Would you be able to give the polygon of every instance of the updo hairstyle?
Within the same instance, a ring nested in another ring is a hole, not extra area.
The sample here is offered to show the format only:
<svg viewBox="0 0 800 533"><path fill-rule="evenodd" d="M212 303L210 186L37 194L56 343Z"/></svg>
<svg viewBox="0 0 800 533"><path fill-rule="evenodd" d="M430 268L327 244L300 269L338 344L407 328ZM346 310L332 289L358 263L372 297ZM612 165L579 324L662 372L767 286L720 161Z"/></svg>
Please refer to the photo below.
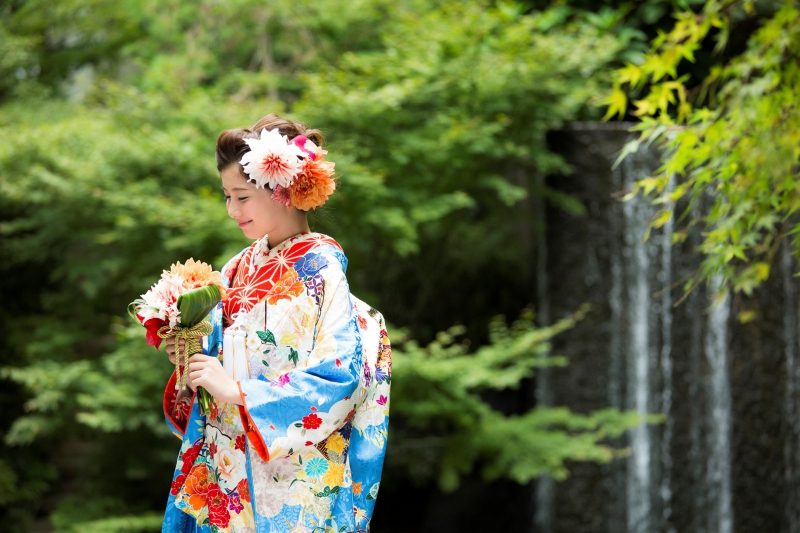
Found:
<svg viewBox="0 0 800 533"><path fill-rule="evenodd" d="M309 129L303 124L285 119L275 114L268 114L260 119L253 125L248 128L236 128L223 131L216 140L216 152L217 170L221 171L229 165L235 163L239 165L239 171L242 176L247 178L240 162L241 158L250 149L243 139L250 139L259 138L262 129L276 129L290 140L299 135L304 135L321 148L324 141L323 133L316 129Z"/></svg>

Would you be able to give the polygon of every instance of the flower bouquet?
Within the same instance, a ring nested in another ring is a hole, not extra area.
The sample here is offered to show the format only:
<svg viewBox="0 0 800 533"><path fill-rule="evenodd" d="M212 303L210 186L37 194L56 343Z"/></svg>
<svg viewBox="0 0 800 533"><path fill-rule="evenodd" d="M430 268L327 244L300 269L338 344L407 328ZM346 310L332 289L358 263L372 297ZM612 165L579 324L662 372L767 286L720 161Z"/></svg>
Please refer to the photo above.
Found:
<svg viewBox="0 0 800 533"><path fill-rule="evenodd" d="M158 349L163 339L175 336L176 389L181 393L185 393L188 379L188 359L193 355L202 351L201 338L211 333L213 329L207 315L225 296L225 289L222 283L220 273L212 270L210 265L190 258L185 264L179 262L172 264L169 271L164 270L159 281L152 286L145 294L128 305L128 313L145 327L147 343ZM203 414L207 414L210 409L210 394L204 389L198 386L197 391L199 405ZM185 342L184 350L179 349L182 338Z"/></svg>

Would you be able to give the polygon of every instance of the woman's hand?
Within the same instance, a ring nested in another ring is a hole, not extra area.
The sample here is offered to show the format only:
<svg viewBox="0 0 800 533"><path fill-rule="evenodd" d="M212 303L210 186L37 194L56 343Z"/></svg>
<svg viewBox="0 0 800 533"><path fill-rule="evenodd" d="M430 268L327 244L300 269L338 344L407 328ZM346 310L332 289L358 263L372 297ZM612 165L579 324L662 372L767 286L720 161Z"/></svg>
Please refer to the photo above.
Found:
<svg viewBox="0 0 800 533"><path fill-rule="evenodd" d="M175 341L176 337L170 336L165 339L166 352L170 361L174 366L175 363L175 354L176 350ZM182 352L185 348L185 340L181 339L179 342L179 347Z"/></svg>
<svg viewBox="0 0 800 533"><path fill-rule="evenodd" d="M223 368L218 358L196 353L189 360L189 386L193 390L200 386L207 390L216 400L227 403L242 405L238 384Z"/></svg>

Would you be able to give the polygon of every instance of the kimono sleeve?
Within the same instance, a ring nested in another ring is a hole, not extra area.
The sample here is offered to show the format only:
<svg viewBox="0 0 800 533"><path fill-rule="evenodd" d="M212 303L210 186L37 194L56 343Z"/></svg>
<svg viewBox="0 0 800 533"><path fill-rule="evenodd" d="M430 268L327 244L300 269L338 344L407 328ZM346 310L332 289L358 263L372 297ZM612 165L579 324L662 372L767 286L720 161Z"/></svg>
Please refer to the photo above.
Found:
<svg viewBox="0 0 800 533"><path fill-rule="evenodd" d="M194 400L194 396L188 399L184 397L179 398L178 392L175 387L176 379L176 372L173 370L171 375L167 382L163 396L163 409L165 421L168 428L176 437L181 438L185 432L190 414L191 406Z"/></svg>
<svg viewBox="0 0 800 533"><path fill-rule="evenodd" d="M315 340L322 334L336 342L315 343L309 355L307 366L289 371L279 385L264 378L240 380L238 384L243 405L239 406L242 422L252 448L267 462L271 456L286 456L305 446L317 445L353 418L357 402L355 396L362 364L362 348L356 313L343 267L337 258L331 256L328 265L320 271L323 279L323 290L319 316L316 327Z"/></svg>

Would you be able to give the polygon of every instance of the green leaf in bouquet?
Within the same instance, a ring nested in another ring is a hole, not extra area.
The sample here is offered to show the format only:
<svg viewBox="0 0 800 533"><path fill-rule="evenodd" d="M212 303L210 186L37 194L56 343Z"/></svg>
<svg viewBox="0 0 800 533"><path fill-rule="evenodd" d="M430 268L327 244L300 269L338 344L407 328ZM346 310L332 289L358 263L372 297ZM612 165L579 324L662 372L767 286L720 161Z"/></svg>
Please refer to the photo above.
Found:
<svg viewBox="0 0 800 533"><path fill-rule="evenodd" d="M218 286L214 285L207 286L192 290L180 296L177 303L181 316L181 325L187 327L193 326L202 321L217 304L221 299L221 294Z"/></svg>
<svg viewBox="0 0 800 533"><path fill-rule="evenodd" d="M127 309L128 315L137 323L141 323L137 316L137 308L145 302L140 298L135 300L128 304Z"/></svg>

